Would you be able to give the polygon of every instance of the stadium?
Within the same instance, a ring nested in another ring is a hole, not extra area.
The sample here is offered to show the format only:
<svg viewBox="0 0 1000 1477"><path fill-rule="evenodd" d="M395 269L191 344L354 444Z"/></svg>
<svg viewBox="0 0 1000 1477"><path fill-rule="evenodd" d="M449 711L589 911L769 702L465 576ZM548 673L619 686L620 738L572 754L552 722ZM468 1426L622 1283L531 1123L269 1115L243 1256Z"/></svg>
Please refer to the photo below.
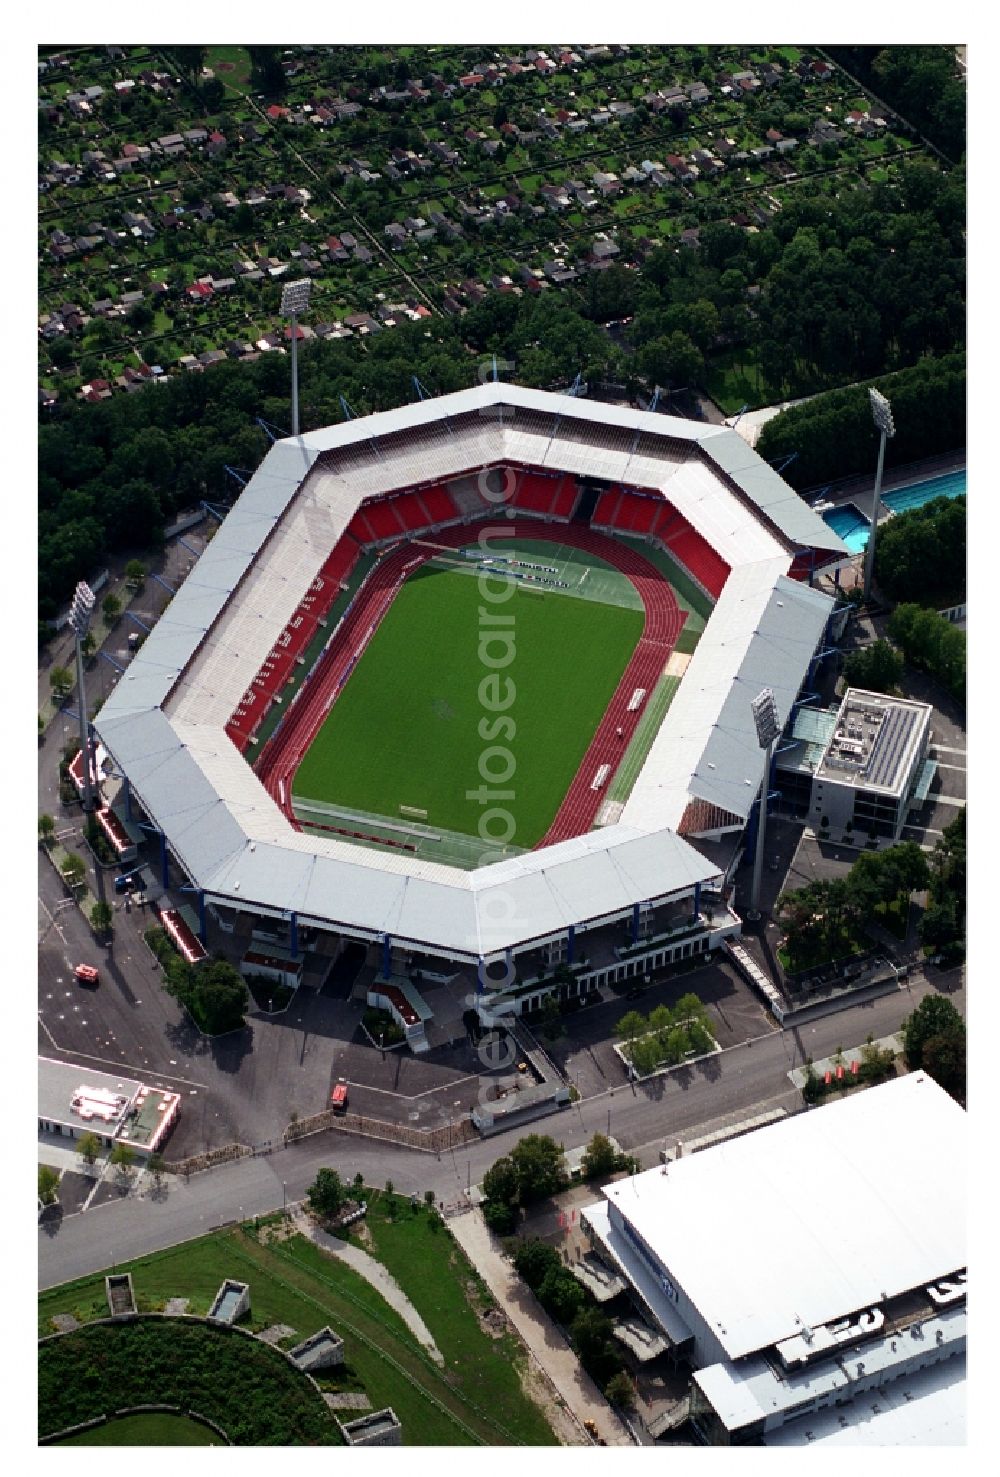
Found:
<svg viewBox="0 0 1000 1477"><path fill-rule="evenodd" d="M229 934L253 929L279 958L363 943L380 977L422 1018L434 1012L415 992L458 980L475 998L483 1020L534 1007L553 989L564 997L713 949L740 924L728 904L725 840L743 832L761 789L761 761L750 701L769 686L784 724L827 651L833 601L813 587L815 574L844 560L845 544L733 430L496 382L275 442L98 716L94 728L120 785L111 810L128 832L158 837L163 883L191 896L181 910L203 942L211 919Z"/></svg>

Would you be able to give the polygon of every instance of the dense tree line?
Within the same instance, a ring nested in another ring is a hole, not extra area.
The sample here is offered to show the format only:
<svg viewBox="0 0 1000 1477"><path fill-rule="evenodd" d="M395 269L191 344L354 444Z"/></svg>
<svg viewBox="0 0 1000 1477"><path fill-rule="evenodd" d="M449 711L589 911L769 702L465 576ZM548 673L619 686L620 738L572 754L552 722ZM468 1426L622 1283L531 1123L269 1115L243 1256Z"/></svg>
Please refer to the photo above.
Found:
<svg viewBox="0 0 1000 1477"><path fill-rule="evenodd" d="M964 806L957 818L946 827L931 856L930 865L929 904L921 921L920 930L921 941L927 949L941 953L947 962L956 962L963 957L965 948L966 906L966 814Z"/></svg>
<svg viewBox="0 0 1000 1477"><path fill-rule="evenodd" d="M246 984L239 972L221 957L206 961L195 967L184 961L174 947L164 929L152 926L143 936L162 965L163 973L163 988L186 1008L200 1029L210 1035L220 1034L242 1027L249 1000Z"/></svg>
<svg viewBox="0 0 1000 1477"><path fill-rule="evenodd" d="M822 394L804 404L784 410L765 424L756 445L759 454L769 461L795 453L797 457L781 474L794 487L803 489L858 474L871 473L873 479L878 450L878 433L874 427L867 388L871 383L891 400L897 434L887 442L885 465L891 467L965 446L966 437L966 371L964 350L938 358L924 358L911 368L858 385Z"/></svg>
<svg viewBox="0 0 1000 1477"><path fill-rule="evenodd" d="M513 1251L514 1268L535 1294L544 1309L569 1331L571 1343L582 1365L615 1403L625 1403L618 1394L619 1387L610 1388L611 1383L623 1370L622 1360L612 1336L612 1322L601 1310L591 1295L564 1264L558 1252L538 1238L517 1243Z"/></svg>
<svg viewBox="0 0 1000 1477"><path fill-rule="evenodd" d="M952 499L940 497L901 513L883 523L877 530L875 550L875 578L883 594L895 602L912 602L940 607L962 601L966 586L966 503L964 497Z"/></svg>
<svg viewBox="0 0 1000 1477"><path fill-rule="evenodd" d="M907 1064L911 1070L922 1069L955 1098L964 1102L966 1071L966 1033L965 1022L950 1000L946 996L928 995L923 998L915 1010L904 1023L904 1047Z"/></svg>
<svg viewBox="0 0 1000 1477"><path fill-rule="evenodd" d="M957 701L964 705L966 677L966 633L933 610L910 604L902 604L894 611L889 623L889 633L899 645L906 660L912 665L926 672L941 683Z"/></svg>
<svg viewBox="0 0 1000 1477"><path fill-rule="evenodd" d="M790 969L794 972L840 958L855 951L865 922L884 914L891 905L928 886L929 874L926 858L915 842L904 842L877 852L862 852L844 878L816 880L799 889L787 891L778 898L777 913L785 932Z"/></svg>
<svg viewBox="0 0 1000 1477"><path fill-rule="evenodd" d="M879 96L952 160L957 161L966 150L966 87L959 73L954 47L934 45L895 45L884 48L874 45L839 45L827 47L829 53L838 63Z"/></svg>

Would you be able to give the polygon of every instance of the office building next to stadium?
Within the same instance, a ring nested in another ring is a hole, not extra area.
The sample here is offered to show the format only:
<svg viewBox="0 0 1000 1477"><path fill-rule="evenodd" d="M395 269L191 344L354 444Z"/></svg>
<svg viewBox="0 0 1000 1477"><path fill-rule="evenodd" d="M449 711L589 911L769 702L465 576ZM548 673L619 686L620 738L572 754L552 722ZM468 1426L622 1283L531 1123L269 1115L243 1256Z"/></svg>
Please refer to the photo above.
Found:
<svg viewBox="0 0 1000 1477"><path fill-rule="evenodd" d="M493 383L276 442L105 704L94 726L121 785L113 807L123 826L159 837L163 887L172 863L192 903L181 908L204 940L210 915L229 932L248 923L269 954L295 959L320 939L327 954L347 939L364 943L381 977L402 986L465 975L483 1019L535 1006L555 984L563 996L709 951L740 926L727 903L725 867L711 843L743 831L758 796L762 766L750 702L764 686L773 690L781 722L786 723L828 649L835 603L811 585L815 571L843 561L845 545L732 429ZM431 529L452 541L498 511L480 489L485 469L513 470L516 515L659 543L715 604L682 681L614 823L471 870L335 836L304 834L250 766L256 734L363 548L388 549Z"/></svg>

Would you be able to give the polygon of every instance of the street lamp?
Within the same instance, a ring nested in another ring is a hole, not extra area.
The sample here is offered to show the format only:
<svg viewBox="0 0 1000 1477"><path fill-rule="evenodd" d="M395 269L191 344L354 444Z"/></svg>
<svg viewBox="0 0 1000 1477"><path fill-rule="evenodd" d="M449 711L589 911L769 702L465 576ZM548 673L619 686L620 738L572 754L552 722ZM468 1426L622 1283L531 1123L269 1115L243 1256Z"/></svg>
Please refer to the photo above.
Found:
<svg viewBox="0 0 1000 1477"><path fill-rule="evenodd" d="M69 616L69 624L74 633L76 661L80 736L84 782L84 811L89 815L95 808L91 770L89 730L84 682L84 669L82 643L87 634L91 617L96 603L94 592L84 581L76 585Z"/></svg>
<svg viewBox="0 0 1000 1477"><path fill-rule="evenodd" d="M880 499L886 441L896 433L890 403L887 398L874 388L870 388L869 393L874 423L880 434L879 449L870 530L865 552L863 596L866 604L870 601L877 525L880 506Z"/></svg>
<svg viewBox="0 0 1000 1477"><path fill-rule="evenodd" d="M750 904L747 914L748 921L760 919L759 899L763 862L767 799L769 785L773 746L780 732L780 723L773 692L770 688L764 688L751 703L759 745L765 756L759 803L755 858Z"/></svg>
<svg viewBox="0 0 1000 1477"><path fill-rule="evenodd" d="M284 284L282 292L279 311L281 316L290 318L291 335L292 399L292 434L297 437L299 432L298 376L297 355L297 317L308 308L311 285L310 279L302 279Z"/></svg>

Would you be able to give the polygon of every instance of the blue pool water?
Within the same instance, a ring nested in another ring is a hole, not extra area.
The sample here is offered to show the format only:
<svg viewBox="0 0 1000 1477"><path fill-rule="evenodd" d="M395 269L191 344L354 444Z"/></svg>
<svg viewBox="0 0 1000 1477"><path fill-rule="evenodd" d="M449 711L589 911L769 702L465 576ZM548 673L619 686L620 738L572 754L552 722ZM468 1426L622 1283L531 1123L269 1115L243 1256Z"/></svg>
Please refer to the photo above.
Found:
<svg viewBox="0 0 1000 1477"><path fill-rule="evenodd" d="M967 485L966 470L962 470L904 486L882 496L883 504L896 513L916 508L937 497L953 498L966 495ZM822 513L823 520L841 538L852 553L860 553L867 545L870 519L852 502Z"/></svg>
<svg viewBox="0 0 1000 1477"><path fill-rule="evenodd" d="M966 495L966 469L903 487L882 495L882 502L895 512L907 510L917 507L936 497L953 498Z"/></svg>

